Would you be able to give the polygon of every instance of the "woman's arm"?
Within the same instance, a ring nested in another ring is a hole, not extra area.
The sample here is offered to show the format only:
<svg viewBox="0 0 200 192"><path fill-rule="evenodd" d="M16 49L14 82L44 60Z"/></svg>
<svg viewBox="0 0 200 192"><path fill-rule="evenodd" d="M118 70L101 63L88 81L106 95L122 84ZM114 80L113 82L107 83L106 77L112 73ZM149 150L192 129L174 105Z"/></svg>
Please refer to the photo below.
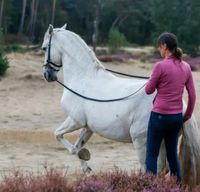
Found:
<svg viewBox="0 0 200 192"><path fill-rule="evenodd" d="M195 90L193 79L191 71L191 68L190 71L189 77L186 83L186 87L188 94L188 99L187 108L185 113L183 117L183 120L184 122L191 118L194 108L196 99L196 95Z"/></svg>
<svg viewBox="0 0 200 192"><path fill-rule="evenodd" d="M156 63L153 68L152 73L149 80L148 81L145 87L145 90L146 94L151 94L155 91L156 87L157 87L161 72L161 68L159 64L160 63Z"/></svg>

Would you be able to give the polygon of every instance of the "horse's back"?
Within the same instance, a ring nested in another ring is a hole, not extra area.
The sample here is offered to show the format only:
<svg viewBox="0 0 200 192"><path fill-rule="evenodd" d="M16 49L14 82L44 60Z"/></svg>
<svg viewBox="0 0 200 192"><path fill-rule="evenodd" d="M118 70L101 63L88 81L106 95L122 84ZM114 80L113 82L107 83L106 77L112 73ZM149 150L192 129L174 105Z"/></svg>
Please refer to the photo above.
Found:
<svg viewBox="0 0 200 192"><path fill-rule="evenodd" d="M93 80L87 81L88 84L86 84L85 91L88 95L97 97L103 99L113 99L121 97L124 97L131 94L135 94L136 95L138 91L144 91L144 89L142 89L146 83L146 80L142 79L130 78L123 78L112 75L111 73L106 71L103 69L104 70L99 70L99 71L96 75Z"/></svg>

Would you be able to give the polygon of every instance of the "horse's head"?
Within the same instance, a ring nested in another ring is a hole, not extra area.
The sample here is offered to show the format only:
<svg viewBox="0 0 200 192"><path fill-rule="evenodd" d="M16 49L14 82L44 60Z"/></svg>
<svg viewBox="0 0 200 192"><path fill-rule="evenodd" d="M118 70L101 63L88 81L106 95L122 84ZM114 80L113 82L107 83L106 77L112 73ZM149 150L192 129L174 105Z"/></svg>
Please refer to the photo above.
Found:
<svg viewBox="0 0 200 192"><path fill-rule="evenodd" d="M49 25L49 27L46 32L44 36L44 39L42 44L42 48L45 52L45 58L44 63L43 72L45 79L49 82L58 80L57 79L57 73L60 69L62 67L61 52L56 44L56 36L59 31L60 30L54 30L53 26L51 25ZM65 29L66 27L66 25L65 25L60 29Z"/></svg>

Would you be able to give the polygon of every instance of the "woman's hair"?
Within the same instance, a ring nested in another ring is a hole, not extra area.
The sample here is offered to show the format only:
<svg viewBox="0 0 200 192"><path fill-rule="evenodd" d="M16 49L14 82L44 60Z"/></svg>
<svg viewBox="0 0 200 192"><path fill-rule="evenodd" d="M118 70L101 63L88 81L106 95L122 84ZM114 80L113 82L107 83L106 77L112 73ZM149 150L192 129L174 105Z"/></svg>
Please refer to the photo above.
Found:
<svg viewBox="0 0 200 192"><path fill-rule="evenodd" d="M176 58L181 60L182 56L183 53L181 48L178 47L178 41L176 35L175 35L172 33L165 32L161 34L158 38L158 45L165 44L166 44L167 48L172 54L172 55L176 57Z"/></svg>

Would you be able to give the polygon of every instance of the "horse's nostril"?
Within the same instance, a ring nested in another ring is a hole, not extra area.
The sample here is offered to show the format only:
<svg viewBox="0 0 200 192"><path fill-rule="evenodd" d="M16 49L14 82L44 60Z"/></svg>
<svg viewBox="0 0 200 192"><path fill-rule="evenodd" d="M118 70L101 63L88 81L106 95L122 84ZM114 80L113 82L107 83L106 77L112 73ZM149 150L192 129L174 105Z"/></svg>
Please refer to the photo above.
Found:
<svg viewBox="0 0 200 192"><path fill-rule="evenodd" d="M44 76L47 81L49 81L49 76L48 72L44 72Z"/></svg>

